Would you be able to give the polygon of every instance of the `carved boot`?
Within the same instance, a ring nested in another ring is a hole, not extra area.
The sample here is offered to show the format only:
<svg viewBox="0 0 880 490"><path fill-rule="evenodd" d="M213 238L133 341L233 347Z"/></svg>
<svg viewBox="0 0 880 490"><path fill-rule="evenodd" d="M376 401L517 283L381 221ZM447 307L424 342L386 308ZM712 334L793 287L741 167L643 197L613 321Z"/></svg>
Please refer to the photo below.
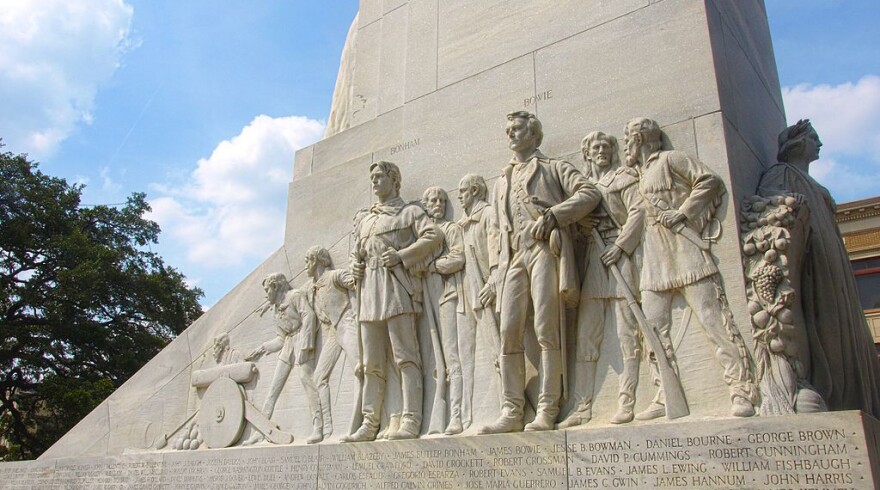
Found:
<svg viewBox="0 0 880 490"><path fill-rule="evenodd" d="M635 415L635 419L642 421L651 420L662 417L666 415L666 409L664 404L655 400L644 410Z"/></svg>
<svg viewBox="0 0 880 490"><path fill-rule="evenodd" d="M745 398L741 396L735 396L732 398L731 415L738 417L749 417L755 415L755 411L754 406L750 401Z"/></svg>
<svg viewBox="0 0 880 490"><path fill-rule="evenodd" d="M638 383L639 368L640 362L638 358L624 360L624 368L619 381L618 409L614 416L609 421L614 424L621 424L631 422L634 416L635 393Z"/></svg>
<svg viewBox="0 0 880 490"><path fill-rule="evenodd" d="M380 424L380 416L384 399L386 381L376 374L364 374L364 386L362 398L362 407L363 421L361 426L354 433L339 439L343 442L355 442L372 441L376 439Z"/></svg>
<svg viewBox="0 0 880 490"><path fill-rule="evenodd" d="M462 402L463 380L461 375L452 375L450 380L449 403L450 407L449 422L444 433L446 435L453 435L461 433L463 428L461 413Z"/></svg>
<svg viewBox="0 0 880 490"><path fill-rule="evenodd" d="M421 371L415 364L410 364L401 368L401 377L403 401L403 409L400 423L400 427L396 432L387 432L387 438L391 440L413 439L419 437L421 426L422 402L423 392Z"/></svg>
<svg viewBox="0 0 880 490"><path fill-rule="evenodd" d="M324 438L323 431L323 419L321 410L318 410L313 413L313 430L310 436L306 440L306 444L313 444L321 442Z"/></svg>
<svg viewBox="0 0 880 490"><path fill-rule="evenodd" d="M575 397L579 401L575 409L561 422L556 426L560 429L564 429L588 423L592 417L592 411L593 395L597 361L587 361L583 362L578 362L576 366L576 378L585 380L575 388Z"/></svg>
<svg viewBox="0 0 880 490"><path fill-rule="evenodd" d="M523 352L516 354L500 355L500 361L503 399L501 415L496 421L479 429L478 434L490 434L516 432L523 431L523 411L525 403L525 360Z"/></svg>
<svg viewBox="0 0 880 490"><path fill-rule="evenodd" d="M376 439L379 440L389 440L391 434L393 434L399 430L401 422L401 413L393 413L389 415L388 424L378 435Z"/></svg>
<svg viewBox="0 0 880 490"><path fill-rule="evenodd" d="M534 420L525 426L524 431L541 431L554 429L559 410L559 403L561 396L561 381L562 371L561 352L557 350L541 351L542 362L541 383L541 392L539 398L536 416Z"/></svg>
<svg viewBox="0 0 880 490"><path fill-rule="evenodd" d="M322 421L323 421L322 432L323 438L327 438L333 434L333 425L331 411L331 406L329 386L324 385L319 387Z"/></svg>

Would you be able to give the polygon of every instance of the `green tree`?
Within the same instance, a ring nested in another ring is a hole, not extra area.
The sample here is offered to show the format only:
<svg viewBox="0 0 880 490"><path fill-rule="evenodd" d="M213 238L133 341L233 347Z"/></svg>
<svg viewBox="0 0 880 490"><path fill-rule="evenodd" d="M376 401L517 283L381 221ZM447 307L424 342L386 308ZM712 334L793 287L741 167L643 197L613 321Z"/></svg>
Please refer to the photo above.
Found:
<svg viewBox="0 0 880 490"><path fill-rule="evenodd" d="M158 242L159 225L143 216L150 208L143 193L132 194L123 206L80 206L82 187L44 174L25 156L0 151L0 439L5 442L0 449L0 459L28 459L37 457L148 361L203 312L198 302L203 291L185 285L184 276L149 250L149 245Z"/></svg>

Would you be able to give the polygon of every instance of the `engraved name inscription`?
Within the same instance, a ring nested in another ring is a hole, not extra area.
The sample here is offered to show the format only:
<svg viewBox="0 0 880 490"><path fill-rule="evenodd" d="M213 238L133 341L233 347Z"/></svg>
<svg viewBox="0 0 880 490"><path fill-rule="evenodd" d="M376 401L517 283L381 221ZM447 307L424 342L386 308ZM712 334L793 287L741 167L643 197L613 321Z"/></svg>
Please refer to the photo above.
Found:
<svg viewBox="0 0 880 490"><path fill-rule="evenodd" d="M553 98L553 94L552 90L547 90L524 99L524 103L523 107L527 108L533 106L540 101L545 101Z"/></svg>

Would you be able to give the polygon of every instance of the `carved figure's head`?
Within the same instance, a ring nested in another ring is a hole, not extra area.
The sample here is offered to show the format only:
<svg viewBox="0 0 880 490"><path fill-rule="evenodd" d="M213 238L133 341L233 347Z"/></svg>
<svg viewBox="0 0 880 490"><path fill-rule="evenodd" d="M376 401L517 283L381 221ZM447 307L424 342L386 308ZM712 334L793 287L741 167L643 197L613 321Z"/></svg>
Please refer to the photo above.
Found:
<svg viewBox="0 0 880 490"><path fill-rule="evenodd" d="M326 248L316 245L311 247L306 251L305 256L307 275L312 278L316 278L318 275L318 269L320 268L327 269L332 268L332 259L329 252Z"/></svg>
<svg viewBox="0 0 880 490"><path fill-rule="evenodd" d="M469 213L474 204L479 201L485 201L488 192L486 182L482 176L475 174L467 174L460 180L458 199L463 209Z"/></svg>
<svg viewBox="0 0 880 490"><path fill-rule="evenodd" d="M385 161L374 162L370 167L370 176L374 194L381 199L392 197L396 197L399 193L402 179L400 171L397 165L391 162Z"/></svg>
<svg viewBox="0 0 880 490"><path fill-rule="evenodd" d="M212 353L214 360L218 365L221 364L224 358L225 354L229 348L230 342L228 334L224 332L214 337L212 345Z"/></svg>
<svg viewBox="0 0 880 490"><path fill-rule="evenodd" d="M506 133L508 137L510 149L515 152L531 153L541 145L543 138L543 132L541 123L534 114L524 111L518 111L507 114L508 123L506 127Z"/></svg>
<svg viewBox="0 0 880 490"><path fill-rule="evenodd" d="M662 148L662 132L657 122L649 118L639 117L630 120L625 127L625 152L627 165L635 165L642 162L643 155L648 155Z"/></svg>
<svg viewBox="0 0 880 490"><path fill-rule="evenodd" d="M271 304L280 304L285 293L291 289L286 277L282 272L269 273L262 282L262 285L266 294L267 301Z"/></svg>
<svg viewBox="0 0 880 490"><path fill-rule="evenodd" d="M430 187L423 192L422 203L428 215L436 219L446 219L447 215L447 211L448 195L444 189L434 186L436 187Z"/></svg>
<svg viewBox="0 0 880 490"><path fill-rule="evenodd" d="M817 133L811 124L810 119L802 119L795 124L787 128L781 132L778 138L779 147L777 159L782 162L787 162L791 163L797 161L808 163L819 159L819 151L822 145Z"/></svg>
<svg viewBox="0 0 880 490"><path fill-rule="evenodd" d="M600 131L594 131L585 136L581 145L582 153L584 160L587 164L588 168L595 166L599 168L615 168L620 165L619 154L619 147L617 139L613 136Z"/></svg>

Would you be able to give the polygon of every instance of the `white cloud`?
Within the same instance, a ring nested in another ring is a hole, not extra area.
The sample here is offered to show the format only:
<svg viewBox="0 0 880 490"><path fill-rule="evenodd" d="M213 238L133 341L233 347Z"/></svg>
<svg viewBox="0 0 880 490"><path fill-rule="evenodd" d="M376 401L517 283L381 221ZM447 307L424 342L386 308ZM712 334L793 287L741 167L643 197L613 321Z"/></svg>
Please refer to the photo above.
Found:
<svg viewBox="0 0 880 490"><path fill-rule="evenodd" d="M0 108L0 135L13 151L27 153L37 159L51 155L61 141L68 137L78 124L92 123L95 95L99 86L107 81L118 67L122 55L130 45L129 32L134 9L122 0L0 0Z"/></svg>
<svg viewBox="0 0 880 490"><path fill-rule="evenodd" d="M789 125L803 118L809 118L822 139L821 159L811 165L811 174L831 191L834 196L841 201L861 198L876 195L880 174L880 76L868 75L855 82L848 82L833 86L825 84L803 84L782 88Z"/></svg>
<svg viewBox="0 0 880 490"><path fill-rule="evenodd" d="M165 234L185 247L188 260L203 266L229 266L251 258L262 259L282 244L287 192L295 151L320 139L325 127L321 122L298 116L275 118L260 114L234 138L219 143L208 158L200 159L187 184L181 186L153 185L154 190L163 195L151 201L153 210L151 218L159 223Z"/></svg>

